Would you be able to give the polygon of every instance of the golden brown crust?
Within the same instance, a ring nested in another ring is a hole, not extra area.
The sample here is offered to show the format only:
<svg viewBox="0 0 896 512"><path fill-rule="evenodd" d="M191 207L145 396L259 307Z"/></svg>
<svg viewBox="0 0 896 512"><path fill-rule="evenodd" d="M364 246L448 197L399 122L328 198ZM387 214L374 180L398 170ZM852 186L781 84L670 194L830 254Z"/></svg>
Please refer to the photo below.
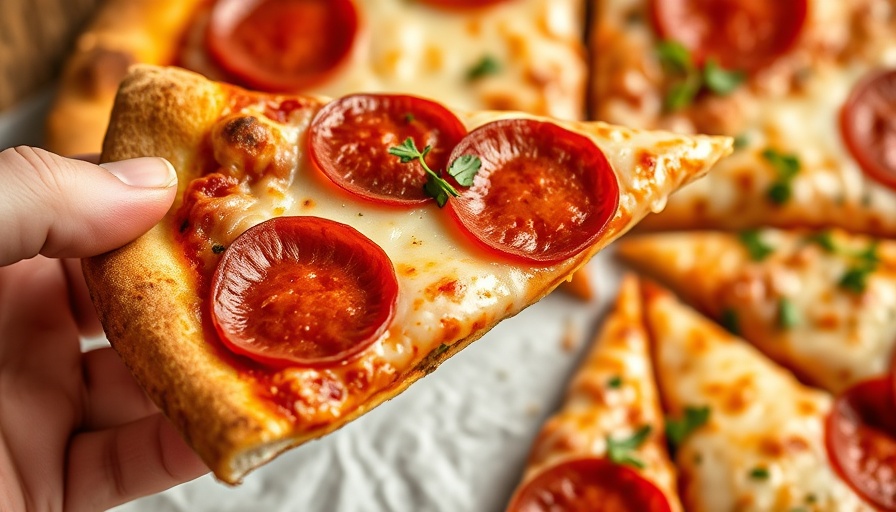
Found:
<svg viewBox="0 0 896 512"><path fill-rule="evenodd" d="M63 71L55 101L48 116L46 131L46 147L60 154L70 155L99 152L117 89L129 66L136 63L167 64L174 62L181 42L182 33L191 20L197 6L207 0L107 0L100 9L92 23L78 39Z"/></svg>

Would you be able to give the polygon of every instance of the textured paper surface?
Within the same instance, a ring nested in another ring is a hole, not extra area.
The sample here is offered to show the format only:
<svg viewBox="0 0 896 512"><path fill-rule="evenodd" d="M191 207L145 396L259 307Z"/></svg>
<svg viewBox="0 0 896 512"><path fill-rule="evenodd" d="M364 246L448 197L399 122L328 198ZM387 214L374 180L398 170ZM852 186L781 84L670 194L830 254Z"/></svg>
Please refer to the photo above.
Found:
<svg viewBox="0 0 896 512"><path fill-rule="evenodd" d="M157 495L144 498L113 509L119 512L223 512L231 511L310 512L394 511L399 512L502 512L520 477L531 442L546 416L554 411L583 350L587 347L608 302L615 298L620 268L606 250L589 263L597 299L587 304L557 292L500 325L399 396L333 434L293 450L247 476L242 486L230 488L206 476ZM40 144L40 128L50 95L46 94L0 117L0 150L16 144Z"/></svg>

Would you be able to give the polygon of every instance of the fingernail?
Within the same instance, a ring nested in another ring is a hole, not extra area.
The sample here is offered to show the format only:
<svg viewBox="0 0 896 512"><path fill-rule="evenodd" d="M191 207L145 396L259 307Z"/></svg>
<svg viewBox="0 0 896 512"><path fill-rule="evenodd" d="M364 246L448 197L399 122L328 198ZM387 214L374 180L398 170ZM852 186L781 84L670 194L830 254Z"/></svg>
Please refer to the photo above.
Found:
<svg viewBox="0 0 896 512"><path fill-rule="evenodd" d="M130 186L145 188L168 188L177 182L176 171L168 161L162 158L148 157L105 163L100 165L124 183Z"/></svg>

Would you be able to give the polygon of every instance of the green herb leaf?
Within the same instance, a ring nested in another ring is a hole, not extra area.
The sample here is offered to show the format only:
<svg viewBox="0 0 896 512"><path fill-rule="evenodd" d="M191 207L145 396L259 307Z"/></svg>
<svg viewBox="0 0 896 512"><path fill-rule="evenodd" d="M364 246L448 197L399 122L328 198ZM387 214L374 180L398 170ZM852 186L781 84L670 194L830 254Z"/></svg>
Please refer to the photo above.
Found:
<svg viewBox="0 0 896 512"><path fill-rule="evenodd" d="M388 153L400 158L401 163L406 163L419 158L423 158L423 154L417 148L413 138L409 137L400 145L391 147L388 149Z"/></svg>
<svg viewBox="0 0 896 512"><path fill-rule="evenodd" d="M751 470L749 474L750 478L758 480L765 480L769 478L770 474L767 468L760 467L756 467Z"/></svg>
<svg viewBox="0 0 896 512"><path fill-rule="evenodd" d="M783 329L790 329L796 326L800 323L800 313L794 303L789 299L785 297L782 297L779 302L778 309L778 324Z"/></svg>
<svg viewBox="0 0 896 512"><path fill-rule="evenodd" d="M859 294L864 293L867 286L868 275L874 270L864 267L852 267L846 271L839 281L838 286L848 291Z"/></svg>
<svg viewBox="0 0 896 512"><path fill-rule="evenodd" d="M612 389L617 389L621 387L623 382L623 381L621 377L617 375L610 378L607 382L607 387L608 387Z"/></svg>
<svg viewBox="0 0 896 512"><path fill-rule="evenodd" d="M795 155L782 153L770 148L768 148L762 152L762 157L771 164L778 174L777 180L771 184L767 191L767 197L774 204L781 205L789 201L792 196L792 181L799 172L801 167L799 159Z"/></svg>
<svg viewBox="0 0 896 512"><path fill-rule="evenodd" d="M749 143L749 137L745 134L741 134L734 137L733 142L733 149L737 150L745 148Z"/></svg>
<svg viewBox="0 0 896 512"><path fill-rule="evenodd" d="M742 231L739 236L741 242L746 249L752 261L761 261L765 259L774 252L774 248L763 241L759 230L753 229Z"/></svg>
<svg viewBox="0 0 896 512"><path fill-rule="evenodd" d="M867 248L856 255L859 261L859 263L869 267L876 268L879 261L879 257L877 253L878 242L874 240Z"/></svg>
<svg viewBox="0 0 896 512"><path fill-rule="evenodd" d="M626 439L615 440L608 436L607 439L607 454L609 459L616 464L621 464L633 466L637 468L644 468L645 464L631 453L642 445L650 435L652 429L650 425L645 425L639 429L630 437Z"/></svg>
<svg viewBox="0 0 896 512"><path fill-rule="evenodd" d="M693 77L697 75L691 75L683 80L672 84L669 88L664 99L664 106L667 111L677 111L691 104L699 91L701 86L699 79Z"/></svg>
<svg viewBox="0 0 896 512"><path fill-rule="evenodd" d="M415 118L414 114L410 113L406 113L404 116L404 120L406 124L409 124L415 121L416 118Z"/></svg>
<svg viewBox="0 0 896 512"><path fill-rule="evenodd" d="M659 43L656 49L659 59L662 65L672 71L685 74L691 71L694 67L692 58L688 49L678 41L666 40Z"/></svg>
<svg viewBox="0 0 896 512"><path fill-rule="evenodd" d="M470 68L467 74L467 79L470 81L474 81L489 75L498 74L501 70L501 64L497 59L490 55L484 55L477 64Z"/></svg>
<svg viewBox="0 0 896 512"><path fill-rule="evenodd" d="M817 244L829 253L837 253L837 246L834 240L832 232L827 230L815 233L807 237L807 241Z"/></svg>
<svg viewBox="0 0 896 512"><path fill-rule="evenodd" d="M738 336L740 335L740 324L737 312L731 308L726 308L721 313L720 322L723 327L732 334Z"/></svg>
<svg viewBox="0 0 896 512"><path fill-rule="evenodd" d="M708 422L710 415L710 409L708 406L698 407L687 406L684 410L684 414L682 418L677 420L670 418L666 419L665 431L668 442L672 445L673 449L677 449L685 439L694 431Z"/></svg>
<svg viewBox="0 0 896 512"><path fill-rule="evenodd" d="M746 77L744 72L737 70L727 70L723 68L713 59L708 59L703 70L703 80L707 88L714 93L723 96L729 94L742 84Z"/></svg>
<svg viewBox="0 0 896 512"><path fill-rule="evenodd" d="M424 191L430 196L436 199L437 204L440 208L444 206L450 196L457 197L459 194L457 190L437 173L428 167L425 161L425 156L431 151L432 147L428 144L422 152L419 151L413 139L409 136L401 145L391 147L387 150L389 154L399 157L401 163L408 163L414 160L418 160L427 174L427 180L424 186Z"/></svg>
<svg viewBox="0 0 896 512"><path fill-rule="evenodd" d="M472 186L476 175L480 170L482 163L479 156L466 154L460 156L453 161L449 167L448 174L455 178L460 185L467 187Z"/></svg>

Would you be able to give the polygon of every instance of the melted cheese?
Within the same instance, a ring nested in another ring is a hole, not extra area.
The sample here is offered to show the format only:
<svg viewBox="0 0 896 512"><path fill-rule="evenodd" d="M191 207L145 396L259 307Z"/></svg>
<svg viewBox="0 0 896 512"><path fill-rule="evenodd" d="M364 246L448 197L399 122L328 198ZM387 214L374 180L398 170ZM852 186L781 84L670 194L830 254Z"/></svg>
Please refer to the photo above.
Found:
<svg viewBox="0 0 896 512"><path fill-rule="evenodd" d="M585 72L582 43L584 2L580 0L509 0L488 8L445 10L406 0L362 0L356 2L360 12L360 28L350 59L327 81L306 92L334 96L358 92L399 92L427 96L459 109L497 109L518 110L565 119L580 119L583 115ZM186 66L215 79L224 79L223 75L205 51L203 39L208 14L200 16L191 29L182 60ZM498 72L471 81L467 76L486 56L498 62Z"/></svg>
<svg viewBox="0 0 896 512"><path fill-rule="evenodd" d="M896 343L896 245L888 241L880 241L876 252L880 261L875 271L869 274L865 291L857 294L838 285L848 270L858 264L855 256L871 246L871 239L834 232L831 237L838 249L833 254L814 243L808 243L804 233L767 230L760 232L761 241L775 251L760 262L752 261L736 235L723 233L701 233L650 235L623 241L619 249L626 258L646 268L692 302L719 318L726 309L736 312L742 335L770 356L812 382L835 393L860 380L886 372ZM788 299L796 313L797 323L784 329L780 322L780 302Z"/></svg>
<svg viewBox="0 0 896 512"><path fill-rule="evenodd" d="M824 442L824 418L833 403L829 394L802 386L786 371L776 366L751 347L679 303L666 292L652 292L647 300L645 318L654 337L657 370L664 399L673 414L680 414L685 407L710 406L709 422L687 437L680 448L677 458L683 481L682 497L686 509L695 512L712 512L724 510L759 511L781 511L801 509L816 511L872 511L838 476L829 463Z"/></svg>
<svg viewBox="0 0 896 512"><path fill-rule="evenodd" d="M196 218L217 218L209 233L212 243L226 246L247 228L271 217L286 215L314 215L351 225L383 248L392 261L399 280L399 301L392 325L375 345L354 362L328 370L287 369L272 378L297 396L292 408L301 422L314 424L353 409L375 391L388 388L403 375L424 362L429 355L471 335L480 334L505 317L512 316L544 294L576 268L573 261L542 267L517 263L477 248L455 227L447 212L432 204L407 208L387 207L363 201L330 183L316 170L305 153L305 133L313 110L293 112L290 124L280 125L264 118L252 105L239 114L254 117L269 126L267 130L254 129L252 133L268 133L281 154L267 156L269 161L291 169L288 179L267 178L241 184L241 194L212 200ZM597 250L625 232L682 183L697 176L728 150L726 139L686 138L669 133L639 132L600 124L557 122L590 138L603 150L616 173L621 192L619 209L592 250ZM525 116L521 114L482 113L462 115L461 119L469 130L495 119ZM217 137L213 141L214 155L236 155L225 167L241 161L240 153L227 138ZM326 401L301 391L312 385L333 390ZM233 115L226 115L219 123L233 122ZM214 126L213 134L227 131ZM230 169L239 177L240 169Z"/></svg>
<svg viewBox="0 0 896 512"><path fill-rule="evenodd" d="M664 127L686 132L718 133L745 137L746 146L718 165L708 179L696 183L675 196L663 215L648 219L646 224L657 228L712 227L736 228L761 225L839 226L846 229L889 236L896 234L896 192L865 176L841 140L839 119L840 109L857 80L875 68L896 66L896 13L888 0L863 0L855 2L832 0L809 0L809 18L796 48L779 59L773 66L752 77L748 83L726 98L709 95L679 113L662 113L661 105L666 81L654 50L657 41L646 15L647 1L620 0L603 2L596 36L604 47L595 64L597 72L613 72L617 78L598 79L595 102L597 118L643 128ZM779 208L767 200L768 187L778 178L777 172L761 155L767 147L799 157L801 170L792 183L793 197ZM633 12L642 16L630 29L621 29Z"/></svg>

